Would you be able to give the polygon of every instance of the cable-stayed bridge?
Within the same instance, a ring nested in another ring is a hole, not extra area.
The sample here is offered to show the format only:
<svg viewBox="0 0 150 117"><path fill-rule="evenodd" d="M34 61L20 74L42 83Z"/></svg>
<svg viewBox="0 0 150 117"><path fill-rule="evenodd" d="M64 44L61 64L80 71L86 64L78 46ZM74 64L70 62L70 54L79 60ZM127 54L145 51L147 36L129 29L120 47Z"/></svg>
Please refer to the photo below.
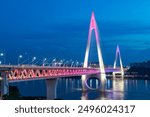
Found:
<svg viewBox="0 0 150 117"><path fill-rule="evenodd" d="M9 92L9 82L29 81L30 80L39 80L46 79L47 81L46 85L47 84L48 93L50 89L51 91L55 89L56 81L56 79L64 77L79 76L83 76L81 77L82 81L82 86L84 91L85 90L87 86L86 79L92 75L96 75L101 81L101 83L104 83L106 79L106 73L112 73L112 74L114 78L116 74L120 73L122 78L124 75L124 71L121 56L119 46L117 46L116 52L116 56L113 68L105 68L102 55L100 44L100 40L98 28L95 18L94 13L93 11L91 18L90 24L89 31L87 46L84 60L83 67L57 67L41 66L23 65L25 66L17 65L19 66L7 65L1 65L0 68L0 73L1 77L0 78L2 82L1 89L1 93L4 94L8 94ZM92 31L94 31L95 32L96 44L98 56L99 67L97 68L95 68L88 66L88 60L90 48L91 39ZM119 56L120 68L116 68L116 63Z"/></svg>

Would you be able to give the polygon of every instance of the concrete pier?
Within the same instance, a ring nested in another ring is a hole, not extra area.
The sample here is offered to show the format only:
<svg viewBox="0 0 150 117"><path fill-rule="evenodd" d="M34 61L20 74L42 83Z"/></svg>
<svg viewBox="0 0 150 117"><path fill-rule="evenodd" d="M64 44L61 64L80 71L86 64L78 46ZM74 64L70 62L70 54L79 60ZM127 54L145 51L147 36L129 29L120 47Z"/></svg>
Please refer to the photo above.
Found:
<svg viewBox="0 0 150 117"><path fill-rule="evenodd" d="M0 77L1 81L0 79L1 83L0 87L1 91L1 98L4 94L5 95L9 94L9 83L7 78L5 72L2 72Z"/></svg>

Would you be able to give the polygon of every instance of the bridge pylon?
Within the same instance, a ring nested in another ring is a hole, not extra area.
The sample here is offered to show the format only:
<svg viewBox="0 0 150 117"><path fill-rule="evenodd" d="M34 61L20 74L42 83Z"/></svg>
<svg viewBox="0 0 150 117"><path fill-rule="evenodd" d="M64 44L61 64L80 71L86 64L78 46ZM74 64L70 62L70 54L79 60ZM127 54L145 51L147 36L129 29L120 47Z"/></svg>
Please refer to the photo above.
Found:
<svg viewBox="0 0 150 117"><path fill-rule="evenodd" d="M120 50L118 45L117 44L116 53L114 64L114 67L112 68L116 69L116 66L118 57L119 57L120 67L120 72L113 72L113 78L117 77L116 76L116 74L121 74L121 78L124 78L124 74L123 63L122 62Z"/></svg>
<svg viewBox="0 0 150 117"><path fill-rule="evenodd" d="M83 67L86 68L88 67L88 59L89 55L90 47L92 32L93 31L95 32L96 42L97 49L98 55L98 59L100 71L100 77L101 81L105 82L104 81L106 80L106 76L104 66L102 54L100 46L99 38L100 38L99 36L97 24L95 19L94 12L92 12L91 20L90 23L89 32L87 45L86 49L84 62ZM86 86L85 88L86 75L82 75L82 82L83 90L85 90Z"/></svg>

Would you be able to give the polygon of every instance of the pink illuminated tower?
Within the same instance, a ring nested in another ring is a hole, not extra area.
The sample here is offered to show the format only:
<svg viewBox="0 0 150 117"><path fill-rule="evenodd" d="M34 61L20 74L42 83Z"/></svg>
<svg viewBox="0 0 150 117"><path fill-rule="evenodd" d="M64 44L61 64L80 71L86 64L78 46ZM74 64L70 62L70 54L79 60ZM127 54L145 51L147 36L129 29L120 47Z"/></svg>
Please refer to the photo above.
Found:
<svg viewBox="0 0 150 117"><path fill-rule="evenodd" d="M88 67L88 60L90 48L91 39L92 33L93 30L95 32L96 42L97 50L98 54L98 58L100 70L101 75L100 73L100 79L101 81L105 81L106 79L105 70L103 60L100 46L99 37L98 29L94 14L94 12L92 12L92 14L90 24L89 32L87 46L85 56L83 67L86 68ZM82 85L83 87L86 79L86 77L84 74L82 77Z"/></svg>

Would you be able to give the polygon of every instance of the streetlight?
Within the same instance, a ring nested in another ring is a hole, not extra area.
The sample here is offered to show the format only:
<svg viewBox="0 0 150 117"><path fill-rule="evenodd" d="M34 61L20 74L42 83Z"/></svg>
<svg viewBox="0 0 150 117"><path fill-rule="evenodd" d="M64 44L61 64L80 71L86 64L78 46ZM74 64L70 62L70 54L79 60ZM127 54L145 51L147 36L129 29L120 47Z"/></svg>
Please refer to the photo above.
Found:
<svg viewBox="0 0 150 117"><path fill-rule="evenodd" d="M73 67L74 61L72 61L71 66L72 67Z"/></svg>
<svg viewBox="0 0 150 117"><path fill-rule="evenodd" d="M0 56L3 57L3 64L5 64L5 54L4 53L0 53ZM2 61L1 62L2 64Z"/></svg>
<svg viewBox="0 0 150 117"><path fill-rule="evenodd" d="M45 62L47 59L48 58L44 58L43 61L43 66L45 66Z"/></svg>
<svg viewBox="0 0 150 117"><path fill-rule="evenodd" d="M26 52L22 55L21 56L23 56L24 59L23 60L20 64L29 64L29 56L27 52ZM21 57L21 58L22 58L23 57Z"/></svg>
<svg viewBox="0 0 150 117"><path fill-rule="evenodd" d="M18 66L20 62L20 59L24 56L20 55L18 57Z"/></svg>
<svg viewBox="0 0 150 117"><path fill-rule="evenodd" d="M69 60L68 62L68 60L64 63L63 67L68 67Z"/></svg>
<svg viewBox="0 0 150 117"><path fill-rule="evenodd" d="M0 61L0 66L2 63L2 61Z"/></svg>
<svg viewBox="0 0 150 117"><path fill-rule="evenodd" d="M4 56L4 53L0 53L0 56Z"/></svg>
<svg viewBox="0 0 150 117"><path fill-rule="evenodd" d="M0 56L3 57L4 55L4 53L0 53ZM1 63L2 65L2 60Z"/></svg>
<svg viewBox="0 0 150 117"><path fill-rule="evenodd" d="M56 58L55 58L51 61L54 62L56 61Z"/></svg>
<svg viewBox="0 0 150 117"><path fill-rule="evenodd" d="M56 65L56 58L54 58L51 63L53 67L54 66Z"/></svg>
<svg viewBox="0 0 150 117"><path fill-rule="evenodd" d="M32 65L33 63L36 59L36 57L33 57L32 61Z"/></svg>
<svg viewBox="0 0 150 117"><path fill-rule="evenodd" d="M76 59L76 61L75 66L78 67L79 63Z"/></svg>
<svg viewBox="0 0 150 117"><path fill-rule="evenodd" d="M64 60L62 58L59 62L58 60L58 65L60 68L63 64Z"/></svg>

